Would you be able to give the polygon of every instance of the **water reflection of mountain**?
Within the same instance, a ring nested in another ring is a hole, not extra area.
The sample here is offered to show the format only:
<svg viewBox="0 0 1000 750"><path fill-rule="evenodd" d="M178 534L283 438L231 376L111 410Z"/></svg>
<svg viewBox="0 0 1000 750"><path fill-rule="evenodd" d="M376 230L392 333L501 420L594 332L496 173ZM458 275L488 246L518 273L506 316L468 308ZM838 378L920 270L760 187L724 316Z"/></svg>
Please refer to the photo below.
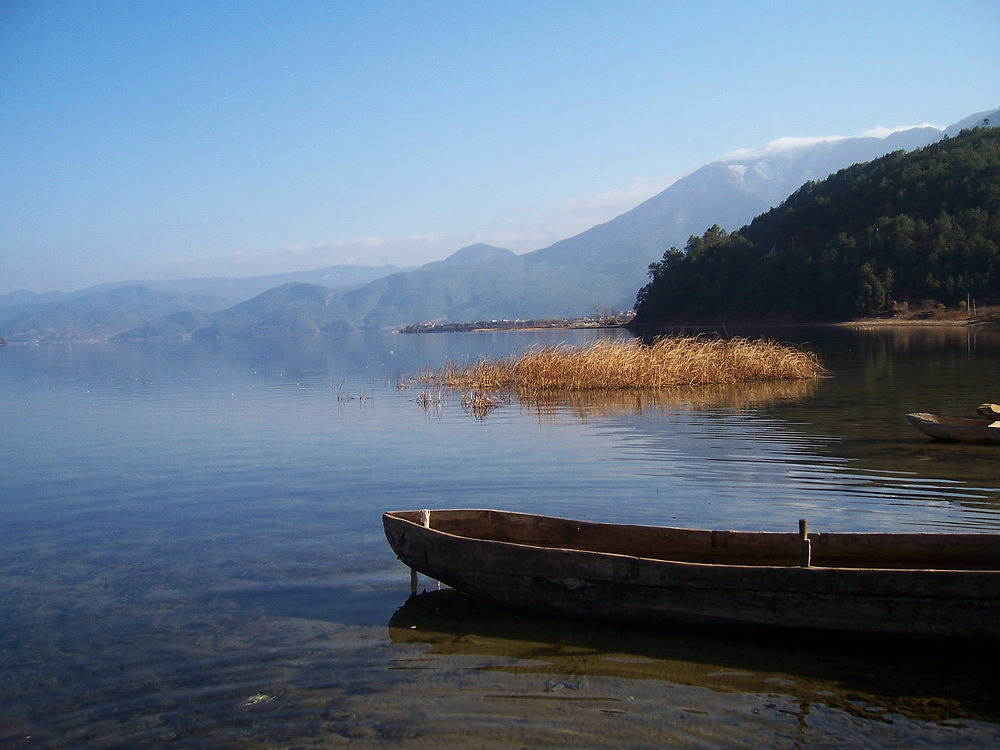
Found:
<svg viewBox="0 0 1000 750"><path fill-rule="evenodd" d="M395 612L388 624L390 640L398 644L426 644L433 655L478 655L490 660L482 669L510 673L548 676L547 684L556 685L589 676L661 681L729 693L779 694L793 697L805 713L818 704L871 720L891 721L893 715L934 722L959 718L1000 721L1000 696L990 688L999 662L993 651L945 644L927 645L825 636L821 639L710 634L681 630L648 629L541 617L489 607L448 589L413 596Z"/></svg>

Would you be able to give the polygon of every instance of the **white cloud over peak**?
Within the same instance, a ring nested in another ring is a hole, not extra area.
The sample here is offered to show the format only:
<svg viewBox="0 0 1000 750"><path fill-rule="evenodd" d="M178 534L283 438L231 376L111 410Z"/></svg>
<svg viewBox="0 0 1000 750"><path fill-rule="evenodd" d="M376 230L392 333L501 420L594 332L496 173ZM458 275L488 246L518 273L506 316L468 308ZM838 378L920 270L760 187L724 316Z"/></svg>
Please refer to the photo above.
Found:
<svg viewBox="0 0 1000 750"><path fill-rule="evenodd" d="M772 140L760 147L738 149L728 153L719 158L718 161L742 160L767 157L777 154L826 142L834 142L846 139L849 136L818 136L816 137L783 137Z"/></svg>
<svg viewBox="0 0 1000 750"><path fill-rule="evenodd" d="M933 128L942 131L946 128L941 126L927 122L916 125L908 125L891 127L879 126L874 127L861 133L859 137L868 137L885 138L894 133L916 128Z"/></svg>
<svg viewBox="0 0 1000 750"><path fill-rule="evenodd" d="M767 157L801 148L813 146L820 143L829 143L841 141L853 138L885 138L895 133L915 128L931 127L940 130L945 130L941 126L925 123L918 125L897 126L893 127L876 126L854 136L781 137L768 142L762 147L739 149L719 157L718 161L744 160L762 158Z"/></svg>

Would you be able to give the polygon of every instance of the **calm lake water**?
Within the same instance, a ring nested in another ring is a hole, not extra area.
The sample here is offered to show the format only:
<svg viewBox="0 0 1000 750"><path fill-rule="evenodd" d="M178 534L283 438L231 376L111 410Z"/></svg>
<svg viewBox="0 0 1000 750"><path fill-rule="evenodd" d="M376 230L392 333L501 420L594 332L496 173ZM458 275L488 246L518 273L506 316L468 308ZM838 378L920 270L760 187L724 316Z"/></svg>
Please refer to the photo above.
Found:
<svg viewBox="0 0 1000 750"><path fill-rule="evenodd" d="M998 657L945 644L934 649L829 638L808 642L556 621L483 608L421 578L426 593L409 600L409 575L386 545L379 515L392 508L493 507L589 519L718 528L793 530L806 517L812 530L1000 531L1000 449L929 442L904 422L909 411L967 414L984 401L1000 402L1000 331L956 329L792 329L767 333L778 340L809 343L829 368L829 377L809 382L504 404L483 417L463 407L461 394L431 390L421 406L422 385L400 386L425 369L484 355L503 356L544 343L582 343L618 331L349 336L292 340L0 348L0 745L7 747L568 747L982 747L1000 744L1000 699L995 691Z"/></svg>

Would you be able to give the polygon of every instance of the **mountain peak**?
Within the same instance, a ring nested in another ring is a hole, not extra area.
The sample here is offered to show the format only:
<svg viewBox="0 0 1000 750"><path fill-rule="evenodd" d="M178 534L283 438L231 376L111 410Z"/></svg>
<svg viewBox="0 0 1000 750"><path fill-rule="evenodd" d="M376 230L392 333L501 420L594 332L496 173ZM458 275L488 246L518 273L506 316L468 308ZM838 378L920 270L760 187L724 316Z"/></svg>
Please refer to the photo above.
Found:
<svg viewBox="0 0 1000 750"><path fill-rule="evenodd" d="M475 263L480 263L511 258L517 256L513 251L481 243L476 243L459 249L446 258L442 263L460 263L464 264Z"/></svg>
<svg viewBox="0 0 1000 750"><path fill-rule="evenodd" d="M995 127L1000 126L1000 109L995 109L977 113L969 116L950 126L945 130L945 134L950 137L958 135L961 130L977 127Z"/></svg>

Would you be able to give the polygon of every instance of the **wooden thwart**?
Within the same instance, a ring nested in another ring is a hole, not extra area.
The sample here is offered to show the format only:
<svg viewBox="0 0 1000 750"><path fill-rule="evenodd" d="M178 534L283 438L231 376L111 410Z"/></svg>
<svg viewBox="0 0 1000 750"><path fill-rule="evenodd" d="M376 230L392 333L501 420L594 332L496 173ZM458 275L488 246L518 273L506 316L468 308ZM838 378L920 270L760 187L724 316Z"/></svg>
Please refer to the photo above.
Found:
<svg viewBox="0 0 1000 750"><path fill-rule="evenodd" d="M811 542L808 536L808 525L806 519L799 519L799 533L801 546L800 559L800 566L804 568L810 567L812 555Z"/></svg>

